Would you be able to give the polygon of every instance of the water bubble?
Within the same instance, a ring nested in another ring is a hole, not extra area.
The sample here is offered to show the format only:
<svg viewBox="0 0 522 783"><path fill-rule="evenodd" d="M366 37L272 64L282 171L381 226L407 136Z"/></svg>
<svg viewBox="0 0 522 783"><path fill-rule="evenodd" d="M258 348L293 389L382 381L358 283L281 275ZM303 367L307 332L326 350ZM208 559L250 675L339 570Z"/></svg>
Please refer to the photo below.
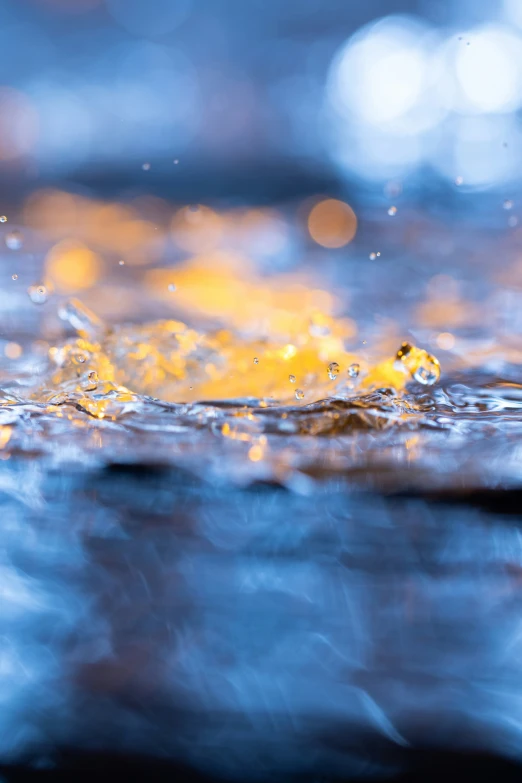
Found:
<svg viewBox="0 0 522 783"><path fill-rule="evenodd" d="M295 396L297 400L302 400L304 397L304 391L300 389L296 389L295 392Z"/></svg>
<svg viewBox="0 0 522 783"><path fill-rule="evenodd" d="M29 287L27 292L32 302L39 305L47 302L49 295L48 291L44 285L34 285Z"/></svg>
<svg viewBox="0 0 522 783"><path fill-rule="evenodd" d="M81 352L76 352L78 353L71 354L71 359L74 365L83 364L87 361L87 357L86 354Z"/></svg>
<svg viewBox="0 0 522 783"><path fill-rule="evenodd" d="M391 216L395 216L397 212L397 207L395 206L391 206L388 210L388 215Z"/></svg>
<svg viewBox="0 0 522 783"><path fill-rule="evenodd" d="M340 368L338 363L336 362L331 362L328 366L328 376L330 380L335 380L337 377L339 373Z"/></svg>
<svg viewBox="0 0 522 783"><path fill-rule="evenodd" d="M3 216L0 216L0 222L3 223L7 222L7 218L4 214Z"/></svg>
<svg viewBox="0 0 522 783"><path fill-rule="evenodd" d="M5 243L7 247L11 250L18 250L22 247L23 243L23 236L20 231L14 230L5 235Z"/></svg>
<svg viewBox="0 0 522 783"><path fill-rule="evenodd" d="M352 363L348 368L348 375L353 378L359 377L358 376L360 372L360 365L357 363Z"/></svg>
<svg viewBox="0 0 522 783"><path fill-rule="evenodd" d="M258 357L254 357L253 361L255 365L259 364L259 360Z"/></svg>
<svg viewBox="0 0 522 783"><path fill-rule="evenodd" d="M16 280L18 279L18 275L16 273L12 275L12 280Z"/></svg>
<svg viewBox="0 0 522 783"><path fill-rule="evenodd" d="M503 203L503 208L506 210L510 210L513 208L514 204L513 200L509 199L505 199Z"/></svg>
<svg viewBox="0 0 522 783"><path fill-rule="evenodd" d="M295 383L296 381L296 376L292 374L289 375L289 380L291 383Z"/></svg>
<svg viewBox="0 0 522 783"><path fill-rule="evenodd" d="M174 283L170 283L168 286L168 291L171 292L175 292L177 287L176 286Z"/></svg>
<svg viewBox="0 0 522 783"><path fill-rule="evenodd" d="M456 186L460 186L463 184L464 180L462 176L457 176L455 179L455 184Z"/></svg>
<svg viewBox="0 0 522 783"><path fill-rule="evenodd" d="M398 351L395 359L403 364L415 380L424 385L432 385L440 379L440 364L436 358L423 349L420 349L406 342L401 345Z"/></svg>

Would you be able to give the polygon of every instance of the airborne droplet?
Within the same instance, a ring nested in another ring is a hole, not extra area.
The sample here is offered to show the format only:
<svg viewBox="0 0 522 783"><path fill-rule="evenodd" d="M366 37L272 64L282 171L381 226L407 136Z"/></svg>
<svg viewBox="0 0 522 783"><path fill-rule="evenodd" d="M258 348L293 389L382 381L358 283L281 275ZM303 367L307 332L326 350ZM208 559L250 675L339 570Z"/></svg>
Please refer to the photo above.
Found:
<svg viewBox="0 0 522 783"><path fill-rule="evenodd" d="M304 397L305 396L303 390L299 389L296 389L295 392L295 396L297 400L302 400Z"/></svg>
<svg viewBox="0 0 522 783"><path fill-rule="evenodd" d="M47 302L49 294L45 286L43 285L34 285L29 287L27 292L32 302L39 305Z"/></svg>
<svg viewBox="0 0 522 783"><path fill-rule="evenodd" d="M424 385L432 385L438 381L440 377L440 363L433 355L406 342L402 344L397 353L396 360L402 364L409 372L415 380Z"/></svg>
<svg viewBox="0 0 522 783"><path fill-rule="evenodd" d="M11 250L18 250L22 247L23 243L23 236L20 231L15 230L8 233L5 237L5 243L7 247Z"/></svg>
<svg viewBox="0 0 522 783"><path fill-rule="evenodd" d="M82 389L86 391L94 391L97 389L99 380L98 377L97 372L93 370L89 372L86 379L81 384Z"/></svg>
<svg viewBox="0 0 522 783"><path fill-rule="evenodd" d="M353 378L359 377L358 376L360 372L360 365L357 363L353 363L349 366L348 371L348 375Z"/></svg>
<svg viewBox="0 0 522 783"><path fill-rule="evenodd" d="M339 373L339 365L337 362L333 362L328 365L328 376L330 380L335 380L337 377Z"/></svg>

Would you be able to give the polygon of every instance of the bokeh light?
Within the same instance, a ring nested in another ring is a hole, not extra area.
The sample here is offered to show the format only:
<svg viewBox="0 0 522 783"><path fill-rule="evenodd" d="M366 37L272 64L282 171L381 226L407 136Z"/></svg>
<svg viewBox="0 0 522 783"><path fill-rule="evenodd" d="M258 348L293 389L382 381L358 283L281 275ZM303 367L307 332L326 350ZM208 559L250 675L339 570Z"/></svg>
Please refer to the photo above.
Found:
<svg viewBox="0 0 522 783"><path fill-rule="evenodd" d="M101 259L91 250L86 246L76 241L70 240L62 240L49 251L46 258L46 276L51 282L54 288L60 293L67 294L91 287L98 281L102 268Z"/></svg>
<svg viewBox="0 0 522 783"><path fill-rule="evenodd" d="M376 126L396 120L412 110L426 86L429 64L429 55L425 48L426 29L409 19L392 17L371 25L354 36L342 49L332 65L329 81L330 98L337 110L343 115L353 115L363 123Z"/></svg>
<svg viewBox="0 0 522 783"><path fill-rule="evenodd" d="M308 229L311 237L318 244L324 247L333 249L345 246L354 238L357 228L357 219L353 210L348 204L336 199L327 199L320 202L313 207L308 218Z"/></svg>
<svg viewBox="0 0 522 783"><path fill-rule="evenodd" d="M522 105L522 38L508 29L498 26L486 25L465 33L451 44L450 67L453 66L456 82L456 89L453 96L453 109L460 113L506 112L514 111Z"/></svg>

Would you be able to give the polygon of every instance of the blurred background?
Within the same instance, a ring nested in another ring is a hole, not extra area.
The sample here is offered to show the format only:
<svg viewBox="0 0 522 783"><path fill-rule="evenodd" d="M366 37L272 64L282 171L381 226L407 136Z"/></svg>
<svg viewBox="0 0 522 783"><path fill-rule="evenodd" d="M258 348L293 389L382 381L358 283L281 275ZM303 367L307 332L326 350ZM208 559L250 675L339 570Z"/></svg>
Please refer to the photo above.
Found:
<svg viewBox="0 0 522 783"><path fill-rule="evenodd" d="M351 315L348 349L363 353L378 341L385 356L406 333L436 351L469 353L469 333L521 332L522 264L519 254L522 189L522 6L518 0L372 0L362 3L333 0L69 0L0 0L0 333L5 359L19 359L27 336L53 340L64 331L55 314L60 297L76 295L109 321L175 316L192 322L201 316L238 326L230 285L239 275L256 291L266 276L277 274L309 275L293 281L324 292L312 304L328 316ZM273 301L268 294L264 323L272 318ZM280 305L295 313L294 300ZM337 301L324 298L335 288Z"/></svg>
<svg viewBox="0 0 522 783"><path fill-rule="evenodd" d="M223 195L277 193L288 196L299 184L299 172L380 189L393 177L473 189L499 188L519 181L522 146L519 142L522 99L522 7L517 0L369 0L365 3L315 0L169 0L2 0L0 7L0 153L2 181L30 187L41 181L69 179L87 184L100 178L115 185L147 190L154 184L168 194Z"/></svg>

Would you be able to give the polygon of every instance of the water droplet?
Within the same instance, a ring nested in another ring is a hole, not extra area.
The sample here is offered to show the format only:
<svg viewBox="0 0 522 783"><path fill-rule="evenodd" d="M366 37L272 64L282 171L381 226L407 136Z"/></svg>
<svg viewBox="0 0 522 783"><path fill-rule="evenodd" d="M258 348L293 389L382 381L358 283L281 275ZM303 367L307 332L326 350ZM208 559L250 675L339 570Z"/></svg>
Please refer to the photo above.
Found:
<svg viewBox="0 0 522 783"><path fill-rule="evenodd" d="M352 363L348 368L348 375L353 378L359 377L358 376L360 372L360 365L357 363Z"/></svg>
<svg viewBox="0 0 522 783"><path fill-rule="evenodd" d="M296 389L295 392L295 396L297 400L302 400L304 397L304 391L300 389Z"/></svg>
<svg viewBox="0 0 522 783"><path fill-rule="evenodd" d="M47 290L44 285L34 285L29 287L27 292L32 302L36 304L43 304L47 302L49 295Z"/></svg>
<svg viewBox="0 0 522 783"><path fill-rule="evenodd" d="M503 208L506 210L510 210L513 208L514 204L513 200L509 199L505 199L503 203Z"/></svg>
<svg viewBox="0 0 522 783"><path fill-rule="evenodd" d="M119 260L119 262L118 262L120 266L122 266L126 263L125 262L124 260Z"/></svg>
<svg viewBox="0 0 522 783"><path fill-rule="evenodd" d="M61 305L58 311L58 316L63 320L68 322L82 337L86 337L92 340L99 340L106 330L106 328L102 321L91 311L84 305L76 299L71 299Z"/></svg>
<svg viewBox="0 0 522 783"><path fill-rule="evenodd" d="M4 214L3 216L0 216L0 222L3 223L7 222L7 218Z"/></svg>
<svg viewBox="0 0 522 783"><path fill-rule="evenodd" d="M146 171L150 170L151 166L151 164L149 163L145 163L142 165L142 169Z"/></svg>
<svg viewBox="0 0 522 783"><path fill-rule="evenodd" d="M175 292L176 290L176 286L174 283L170 283L168 286L168 291L171 292Z"/></svg>
<svg viewBox="0 0 522 783"><path fill-rule="evenodd" d="M432 385L440 379L440 365L435 356L406 342L402 344L397 353L396 360L404 365L415 380L424 385Z"/></svg>
<svg viewBox="0 0 522 783"><path fill-rule="evenodd" d="M388 215L391 216L395 216L397 212L397 207L395 206L391 206L388 210Z"/></svg>
<svg viewBox="0 0 522 783"><path fill-rule="evenodd" d="M76 353L71 354L71 359L74 365L83 364L87 361L87 355L81 352L78 352Z"/></svg>
<svg viewBox="0 0 522 783"><path fill-rule="evenodd" d="M339 365L337 362L333 362L328 365L328 376L330 380L335 380L337 377L339 373L340 367L339 369Z"/></svg>
<svg viewBox="0 0 522 783"><path fill-rule="evenodd" d="M378 255L374 252L372 252L369 255L369 257L371 260L375 260L377 256Z"/></svg>
<svg viewBox="0 0 522 783"><path fill-rule="evenodd" d="M295 383L296 381L296 376L292 374L289 375L289 380L291 383Z"/></svg>
<svg viewBox="0 0 522 783"><path fill-rule="evenodd" d="M464 180L462 176L457 176L455 179L455 184L456 186L460 186L463 184Z"/></svg>
<svg viewBox="0 0 522 783"><path fill-rule="evenodd" d="M18 250L22 247L23 243L23 236L20 231L15 230L8 233L5 237L5 243L7 247L11 250Z"/></svg>
<svg viewBox="0 0 522 783"><path fill-rule="evenodd" d="M179 160L178 159L174 159L173 163L176 165L180 164L179 163Z"/></svg>
<svg viewBox="0 0 522 783"><path fill-rule="evenodd" d="M96 371L93 370L89 372L86 379L81 384L82 389L86 391L95 391L98 386L99 379Z"/></svg>
<svg viewBox="0 0 522 783"><path fill-rule="evenodd" d="M18 275L17 274L13 274L12 276L12 280L16 280L18 279Z"/></svg>
<svg viewBox="0 0 522 783"><path fill-rule="evenodd" d="M259 364L259 359L256 357L254 357L253 361L255 365Z"/></svg>

